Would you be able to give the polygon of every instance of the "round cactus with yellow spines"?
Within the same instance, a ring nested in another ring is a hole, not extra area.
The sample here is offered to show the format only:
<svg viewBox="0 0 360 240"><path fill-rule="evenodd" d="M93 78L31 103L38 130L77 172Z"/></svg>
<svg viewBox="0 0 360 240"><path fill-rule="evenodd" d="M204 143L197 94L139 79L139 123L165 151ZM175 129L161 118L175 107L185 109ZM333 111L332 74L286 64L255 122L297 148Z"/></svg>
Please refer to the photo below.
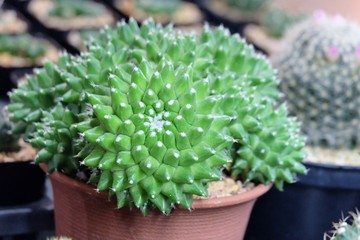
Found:
<svg viewBox="0 0 360 240"><path fill-rule="evenodd" d="M63 55L58 65L48 65L30 78L28 83L10 94L13 103L9 106L13 121L18 123L17 132L26 132L30 142L41 150L36 161L47 163L51 172L56 170L71 174L87 168L92 173L90 181L96 184L99 191L108 190L112 197L116 197L119 207L130 204L140 209L145 214L153 205L167 215L174 205L179 204L186 208L191 208L193 195L207 196L207 183L220 180L223 175L222 169L227 168L233 177L246 181L268 183L273 182L281 189L283 182L294 182L298 173L304 173L305 169L301 163L303 140L298 133L297 122L287 117L285 107L275 107L278 95L276 77L274 71L263 56L258 54L237 35L230 35L229 31L221 27L213 30L207 26L201 35L187 35L175 30L170 26L163 27L150 20L144 22L140 28L132 18L129 23L121 22L114 29L106 28L95 38L88 43L89 52L76 57ZM29 99L34 96L46 98L46 104ZM33 117L28 117L38 109L42 109ZM51 78L49 82L42 81Z"/></svg>

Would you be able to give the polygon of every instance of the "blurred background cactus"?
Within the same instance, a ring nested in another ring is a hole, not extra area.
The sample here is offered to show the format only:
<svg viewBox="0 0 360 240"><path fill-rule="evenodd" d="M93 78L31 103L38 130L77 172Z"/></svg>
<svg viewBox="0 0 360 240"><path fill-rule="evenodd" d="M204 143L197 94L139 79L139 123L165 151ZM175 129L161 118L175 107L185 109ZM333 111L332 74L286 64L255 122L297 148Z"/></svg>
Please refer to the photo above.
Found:
<svg viewBox="0 0 360 240"><path fill-rule="evenodd" d="M146 12L151 14L164 13L171 14L175 12L179 7L182 1L180 0L174 0L170 1L166 0L136 0L136 3L137 7Z"/></svg>
<svg viewBox="0 0 360 240"><path fill-rule="evenodd" d="M54 1L54 5L50 10L48 14L49 14L49 16L65 18L72 18L80 16L98 16L104 13L106 9L103 5L96 4L91 1L87 0L56 0L58 1Z"/></svg>
<svg viewBox="0 0 360 240"><path fill-rule="evenodd" d="M357 210L356 212L351 212L349 216L343 219L338 223L334 223L333 226L334 226L334 230L324 236L324 240L356 240L360 239L360 214Z"/></svg>
<svg viewBox="0 0 360 240"><path fill-rule="evenodd" d="M20 57L27 58L34 61L38 58L43 56L46 52L48 44L40 39L36 38L27 33L23 34L15 35L0 35L0 54L5 53L14 56Z"/></svg>
<svg viewBox="0 0 360 240"><path fill-rule="evenodd" d="M282 53L274 56L274 64L278 69L281 80L280 89L284 92L290 113L297 116L302 123L302 131L307 135L309 145L324 146L332 148L352 148L359 145L360 135L360 110L358 106L360 102L360 90L359 86L360 76L360 27L356 24L340 17L330 17L321 12L316 12L312 18L294 28L289 34Z"/></svg>
<svg viewBox="0 0 360 240"><path fill-rule="evenodd" d="M227 0L228 4L231 6L233 6L240 9L244 11L255 11L260 9L267 5L270 1L271 0Z"/></svg>
<svg viewBox="0 0 360 240"><path fill-rule="evenodd" d="M20 148L19 144L20 136L21 135L11 133L12 125L8 118L6 111L6 107L0 106L0 151L1 153L14 152L18 151Z"/></svg>
<svg viewBox="0 0 360 240"><path fill-rule="evenodd" d="M265 29L266 33L272 37L279 38L283 37L284 33L289 29L289 27L305 19L308 16L305 14L293 14L281 9L277 8L272 8L267 11L261 19L260 25Z"/></svg>
<svg viewBox="0 0 360 240"><path fill-rule="evenodd" d="M302 149L304 142L299 134L298 123L288 116L284 106L276 107L278 93L275 73L264 56L258 54L237 35L233 35L225 28L210 29L208 25L200 35L185 35L169 26L163 27L150 20L146 21L140 27L132 18L129 23L121 22L115 29L107 28L89 42L89 52L73 57L65 54L59 60L58 66L48 63L24 84L10 94L12 103L9 107L17 132L27 132L30 142L40 150L36 162L46 162L50 172L58 170L70 175L85 169L93 173L90 180L97 185L99 191L110 190L110 195L117 198L119 208L130 204L138 208L145 214L153 205L167 215L175 205L179 204L186 208L191 208L193 194L207 197L207 183L222 180L223 168L227 168L234 178L249 182L268 184L272 182L280 189L284 182L295 182L297 173L305 173Z"/></svg>

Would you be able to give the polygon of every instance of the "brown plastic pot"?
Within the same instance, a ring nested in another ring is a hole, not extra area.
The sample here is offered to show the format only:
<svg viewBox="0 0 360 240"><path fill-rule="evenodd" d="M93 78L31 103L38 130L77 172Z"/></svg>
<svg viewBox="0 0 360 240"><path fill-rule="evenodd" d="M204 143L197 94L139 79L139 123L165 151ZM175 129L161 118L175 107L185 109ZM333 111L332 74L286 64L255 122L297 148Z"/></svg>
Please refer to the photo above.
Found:
<svg viewBox="0 0 360 240"><path fill-rule="evenodd" d="M239 240L243 239L252 208L257 198L269 190L271 186L259 185L252 190L235 196L200 200L194 200L192 212L179 208L174 210L170 216L166 216L158 211L152 211L145 217L136 209L132 210L128 208L116 209L116 202L108 202L108 196L107 192L96 192L94 188L88 185L68 177L57 172L50 175L54 193L56 234L70 237L77 240L89 239L120 240L217 240L221 239L232 240Z"/></svg>

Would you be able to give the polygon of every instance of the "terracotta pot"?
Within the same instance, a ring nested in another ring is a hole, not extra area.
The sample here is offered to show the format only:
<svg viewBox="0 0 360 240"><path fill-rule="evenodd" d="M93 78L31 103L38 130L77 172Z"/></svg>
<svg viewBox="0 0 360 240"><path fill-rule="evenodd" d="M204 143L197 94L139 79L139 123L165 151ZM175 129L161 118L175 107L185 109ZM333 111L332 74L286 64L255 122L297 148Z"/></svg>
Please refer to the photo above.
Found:
<svg viewBox="0 0 360 240"><path fill-rule="evenodd" d="M145 217L136 209L131 210L128 208L116 209L116 203L107 201L109 195L105 192L95 192L95 188L59 173L54 173L50 175L53 187L55 211L56 234L71 237L77 240L87 239L122 240L172 240L176 239L197 240L242 240L244 235L252 208L257 198L269 190L271 186L259 185L252 190L245 193L235 196L213 199L195 200L193 206L194 210L190 212L181 208L174 210L170 216L166 216L158 211L152 211Z"/></svg>

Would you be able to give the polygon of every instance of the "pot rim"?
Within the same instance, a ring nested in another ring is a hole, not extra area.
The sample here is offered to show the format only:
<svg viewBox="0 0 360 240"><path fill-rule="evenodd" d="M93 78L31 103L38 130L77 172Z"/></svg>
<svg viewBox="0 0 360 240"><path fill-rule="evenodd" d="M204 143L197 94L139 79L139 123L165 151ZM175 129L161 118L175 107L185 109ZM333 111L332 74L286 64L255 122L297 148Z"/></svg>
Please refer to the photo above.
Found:
<svg viewBox="0 0 360 240"><path fill-rule="evenodd" d="M256 199L267 192L272 186L272 184L265 185L263 184L259 184L252 189L243 193L238 194L233 196L213 198L201 199L194 199L193 202L192 209L198 209L217 208L240 204L248 202ZM51 179L68 186L74 188L91 196L92 196L104 199L104 201L109 201L108 191L104 191L98 192L95 187L65 175L65 174L58 172L54 172L49 175ZM45 163L41 163L40 166L43 171L47 172L47 166Z"/></svg>
<svg viewBox="0 0 360 240"><path fill-rule="evenodd" d="M302 162L309 167L311 167L323 169L331 169L336 170L336 169L340 170L349 171L360 170L360 166L352 165L339 165L328 163L318 163L304 160L306 161Z"/></svg>

